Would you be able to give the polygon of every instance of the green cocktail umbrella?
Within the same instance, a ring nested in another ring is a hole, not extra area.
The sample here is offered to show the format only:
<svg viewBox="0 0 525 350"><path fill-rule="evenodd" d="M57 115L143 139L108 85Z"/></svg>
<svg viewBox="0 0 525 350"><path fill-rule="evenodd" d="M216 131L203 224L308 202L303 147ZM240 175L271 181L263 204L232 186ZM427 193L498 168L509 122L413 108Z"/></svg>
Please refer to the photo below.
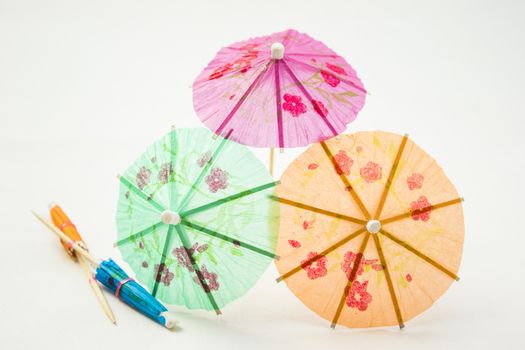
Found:
<svg viewBox="0 0 525 350"><path fill-rule="evenodd" d="M222 138L203 128L174 130L152 145L119 178L121 183L117 214L118 246L124 259L136 273L136 279L149 289L152 295L169 304L184 305L192 309L215 310L218 314L223 306L241 296L253 286L275 256L275 250L278 220L278 205L268 197L277 184L270 176L265 168L246 147L228 140L228 136Z"/></svg>

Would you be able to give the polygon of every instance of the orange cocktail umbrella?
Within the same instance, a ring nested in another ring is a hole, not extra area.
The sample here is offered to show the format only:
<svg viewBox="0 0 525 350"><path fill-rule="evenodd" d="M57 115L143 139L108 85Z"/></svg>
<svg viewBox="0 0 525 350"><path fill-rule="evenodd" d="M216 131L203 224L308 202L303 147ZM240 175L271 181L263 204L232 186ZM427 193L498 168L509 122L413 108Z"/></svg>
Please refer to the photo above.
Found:
<svg viewBox="0 0 525 350"><path fill-rule="evenodd" d="M332 327L341 324L349 327L404 326L404 322L426 310L443 294L457 277L462 252L464 232L462 201L453 185L436 162L417 145L404 136L378 131L339 136L312 146L291 164L282 176L277 197L272 197L281 203L281 220L277 252L281 259L275 262L281 275L277 281L284 280L293 293L307 306L322 317L332 322Z"/></svg>

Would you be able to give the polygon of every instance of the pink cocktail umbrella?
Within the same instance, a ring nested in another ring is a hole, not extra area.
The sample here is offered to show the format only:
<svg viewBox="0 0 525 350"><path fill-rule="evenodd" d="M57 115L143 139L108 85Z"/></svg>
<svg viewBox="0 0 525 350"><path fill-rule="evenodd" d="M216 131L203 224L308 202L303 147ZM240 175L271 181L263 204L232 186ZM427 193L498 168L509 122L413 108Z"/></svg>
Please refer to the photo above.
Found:
<svg viewBox="0 0 525 350"><path fill-rule="evenodd" d="M193 97L194 107L199 118L215 133L223 136L231 130L230 139L249 146L279 148L304 146L333 137L344 131L364 105L366 91L356 73L346 60L327 47L324 43L291 29L286 31L251 39L222 48L215 57L196 79L193 85Z"/></svg>

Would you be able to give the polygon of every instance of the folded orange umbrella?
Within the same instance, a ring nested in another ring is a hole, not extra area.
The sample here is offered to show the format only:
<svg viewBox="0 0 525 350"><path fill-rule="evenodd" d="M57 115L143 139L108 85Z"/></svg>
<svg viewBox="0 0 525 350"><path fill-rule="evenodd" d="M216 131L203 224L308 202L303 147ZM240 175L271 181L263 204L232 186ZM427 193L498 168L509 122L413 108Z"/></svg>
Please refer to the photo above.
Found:
<svg viewBox="0 0 525 350"><path fill-rule="evenodd" d="M77 259L88 279L88 281L98 301L108 318L116 325L116 320L110 307L100 288L89 267L88 263L83 256L76 254L71 243L69 243L63 240L59 240L67 252L71 257ZM60 206L53 204L50 207L50 214L53 224L75 243L79 244L87 251L87 246L80 235L76 227L65 213Z"/></svg>
<svg viewBox="0 0 525 350"><path fill-rule="evenodd" d="M368 327L398 325L402 328L405 322L429 308L448 288L452 282L456 280L462 253L464 230L462 203L453 185L436 162L407 137L379 131L343 135L312 146L291 164L282 176L276 199L281 203L281 221L277 253L282 258L275 262L281 275L277 281L284 280L293 293L309 308L335 325L340 324L350 327Z"/></svg>

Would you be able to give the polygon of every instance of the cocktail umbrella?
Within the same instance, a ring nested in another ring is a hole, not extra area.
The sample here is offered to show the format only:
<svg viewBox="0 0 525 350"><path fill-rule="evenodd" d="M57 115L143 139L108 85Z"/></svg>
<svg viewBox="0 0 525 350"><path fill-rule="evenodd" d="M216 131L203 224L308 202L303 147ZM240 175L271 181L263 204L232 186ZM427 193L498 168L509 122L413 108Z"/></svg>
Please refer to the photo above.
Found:
<svg viewBox="0 0 525 350"><path fill-rule="evenodd" d="M232 44L220 50L216 56L200 74L193 83L193 99L195 111L201 120L216 134L224 135L233 128L230 139L248 146L278 148L306 146L312 143L330 138L344 131L364 105L366 91L356 73L343 57L338 55L321 42L313 39L307 35L291 29L285 31Z"/></svg>
<svg viewBox="0 0 525 350"><path fill-rule="evenodd" d="M217 137L206 128L174 130L152 145L119 178L121 183L117 214L118 246L125 261L130 265L139 281L149 289L154 296L169 304L185 305L189 308L213 310L219 313L222 306L243 295L258 279L275 256L274 251L276 242L278 219L278 205L267 197L274 192L275 183L263 166L246 147L221 137Z"/></svg>
<svg viewBox="0 0 525 350"><path fill-rule="evenodd" d="M96 268L96 273L95 278L114 293L116 297L136 310L169 329L175 327L175 322L168 310L157 300L140 285L131 278L112 260L100 261L92 256L84 247L81 241L73 240L67 235L37 213L33 212L36 218L41 222L63 242L66 244L67 249L71 249L78 256L83 258Z"/></svg>
<svg viewBox="0 0 525 350"><path fill-rule="evenodd" d="M281 221L277 250L281 258L276 264L281 275L277 281L284 280L293 293L307 306L322 317L332 322L332 328L338 323L350 327L366 327L398 325L402 328L405 322L429 308L447 289L452 282L456 280L461 258L464 233L462 202L453 185L435 161L407 137L384 132L362 132L350 135L343 135L312 146L292 163L282 177L275 200L281 202Z"/></svg>

